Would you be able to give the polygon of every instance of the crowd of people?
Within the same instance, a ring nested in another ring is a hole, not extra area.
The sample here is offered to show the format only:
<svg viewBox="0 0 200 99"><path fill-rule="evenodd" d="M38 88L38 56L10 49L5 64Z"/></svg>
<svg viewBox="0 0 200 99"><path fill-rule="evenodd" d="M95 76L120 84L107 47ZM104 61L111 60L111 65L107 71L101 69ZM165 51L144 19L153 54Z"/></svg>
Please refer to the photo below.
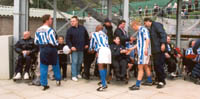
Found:
<svg viewBox="0 0 200 99"><path fill-rule="evenodd" d="M41 85L45 91L50 88L47 81L48 77L48 68L52 67L53 72L53 76L56 81L56 83L59 87L61 84L61 80L67 81L67 56L70 55L71 57L71 79L76 82L80 79L90 80L90 68L92 63L95 62L95 75L100 76L99 88L98 86L97 91L105 91L108 87L107 82L108 84L113 77L118 81L128 81L132 69L136 78L136 83L129 87L130 90L139 90L141 85L149 85L147 86L157 85L157 88L163 88L166 84L166 76L165 67L167 66L168 70L167 70L171 77L176 77L177 58L182 58L186 56L187 66L190 69L191 75L194 74L196 79L200 79L200 72L198 66L200 67L199 62L200 49L199 48L200 44L200 40L196 42L196 43L192 41L190 48L186 51L187 55L182 55L179 51L171 42L171 37L167 35L161 23L152 21L150 18L144 18L144 27L139 20L135 20L131 22L131 26L134 31L137 31L137 37L133 37L126 32L125 28L126 20L120 20L114 32L111 20L105 19L104 23L96 26L96 30L90 35L89 34L84 26L80 25L79 20L77 16L73 16L70 21L72 26L67 30L66 37L62 36L58 36L52 27L52 17L47 14L42 17L43 21L43 25L36 30L34 40L30 35L28 31L24 32L24 38L19 41L15 44L15 50L19 55L15 72L13 79L16 80L23 78L24 79L32 79L31 85ZM40 72L34 79L30 76L30 69L32 68L32 64L36 63L37 61L39 64L34 72ZM142 80L145 73L146 75L146 79L142 84ZM194 65L191 69L191 64L187 62L193 62ZM195 55L195 59L191 59L191 55ZM155 72L155 76L153 80L152 72ZM23 69L24 65L26 67Z"/></svg>

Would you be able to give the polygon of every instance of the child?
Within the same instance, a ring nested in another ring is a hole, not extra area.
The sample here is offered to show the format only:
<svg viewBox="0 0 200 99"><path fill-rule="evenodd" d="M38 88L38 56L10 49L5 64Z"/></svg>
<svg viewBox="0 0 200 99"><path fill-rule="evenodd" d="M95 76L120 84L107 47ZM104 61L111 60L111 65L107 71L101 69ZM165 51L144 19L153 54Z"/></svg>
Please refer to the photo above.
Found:
<svg viewBox="0 0 200 99"><path fill-rule="evenodd" d="M58 42L59 44L57 48L58 49L59 61L60 69L62 69L62 78L65 82L67 79L66 80L67 76L67 55L63 53L63 47L67 44L64 44L64 36L59 36L58 38Z"/></svg>

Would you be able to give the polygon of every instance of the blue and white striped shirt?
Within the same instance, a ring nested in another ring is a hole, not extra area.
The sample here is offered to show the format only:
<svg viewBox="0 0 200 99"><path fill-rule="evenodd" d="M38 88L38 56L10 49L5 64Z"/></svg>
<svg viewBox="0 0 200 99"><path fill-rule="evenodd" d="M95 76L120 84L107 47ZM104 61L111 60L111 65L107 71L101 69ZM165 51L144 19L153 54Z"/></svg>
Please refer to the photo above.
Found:
<svg viewBox="0 0 200 99"><path fill-rule="evenodd" d="M35 35L35 44L37 45L41 45L50 44L54 46L57 46L58 45L58 41L57 41L55 36L56 36L55 32L51 27L44 25L40 27L39 27L36 32Z"/></svg>
<svg viewBox="0 0 200 99"><path fill-rule="evenodd" d="M185 55L195 54L193 52L193 49L192 48L188 48L185 53Z"/></svg>
<svg viewBox="0 0 200 99"><path fill-rule="evenodd" d="M90 50L95 49L93 50L97 51L102 47L109 47L108 38L106 34L102 31L98 31L100 32L96 32L92 34L92 37L90 41L90 49L89 47Z"/></svg>
<svg viewBox="0 0 200 99"><path fill-rule="evenodd" d="M146 30L148 29L143 26L140 26L139 29L137 36L137 46L138 56L140 60L140 63L142 63L144 55L144 53L146 46L146 40L149 39L150 39L150 35L148 30ZM148 50L148 55L151 55L151 46L149 43Z"/></svg>

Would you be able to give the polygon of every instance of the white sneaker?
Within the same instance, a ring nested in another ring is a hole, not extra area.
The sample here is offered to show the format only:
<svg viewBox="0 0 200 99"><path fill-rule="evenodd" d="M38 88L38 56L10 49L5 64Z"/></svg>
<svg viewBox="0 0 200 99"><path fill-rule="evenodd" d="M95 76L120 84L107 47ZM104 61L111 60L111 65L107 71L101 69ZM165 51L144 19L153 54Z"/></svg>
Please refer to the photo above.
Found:
<svg viewBox="0 0 200 99"><path fill-rule="evenodd" d="M72 80L77 82L78 81L77 77L72 77Z"/></svg>
<svg viewBox="0 0 200 99"><path fill-rule="evenodd" d="M80 74L76 76L79 78L80 80L82 77Z"/></svg>
<svg viewBox="0 0 200 99"><path fill-rule="evenodd" d="M172 73L171 74L172 77L176 77L177 76L174 72Z"/></svg>
<svg viewBox="0 0 200 99"><path fill-rule="evenodd" d="M29 76L27 72L24 74L24 78L25 80L29 79Z"/></svg>
<svg viewBox="0 0 200 99"><path fill-rule="evenodd" d="M21 79L21 73L17 73L15 76L15 77L12 78L14 79Z"/></svg>

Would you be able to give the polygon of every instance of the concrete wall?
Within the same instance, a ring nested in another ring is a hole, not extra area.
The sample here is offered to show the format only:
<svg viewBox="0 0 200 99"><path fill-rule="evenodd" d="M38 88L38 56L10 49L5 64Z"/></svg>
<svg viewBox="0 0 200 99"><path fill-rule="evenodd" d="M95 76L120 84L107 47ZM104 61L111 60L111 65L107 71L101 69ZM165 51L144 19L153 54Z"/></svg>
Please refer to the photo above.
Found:
<svg viewBox="0 0 200 99"><path fill-rule="evenodd" d="M13 63L12 59L13 61L12 49L13 45L12 47L12 42L13 36L7 35L3 36L0 36L0 42L1 40L0 45L1 46L0 53L0 64L1 62L0 71L0 79L10 79L13 73L13 66L12 61Z"/></svg>

